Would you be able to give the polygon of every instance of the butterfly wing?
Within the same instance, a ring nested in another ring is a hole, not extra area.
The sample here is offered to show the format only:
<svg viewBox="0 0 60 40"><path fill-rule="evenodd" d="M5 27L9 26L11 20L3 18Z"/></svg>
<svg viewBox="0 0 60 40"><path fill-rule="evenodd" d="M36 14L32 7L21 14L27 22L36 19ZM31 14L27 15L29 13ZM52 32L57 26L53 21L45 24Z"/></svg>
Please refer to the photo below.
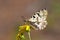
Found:
<svg viewBox="0 0 60 40"><path fill-rule="evenodd" d="M47 19L46 21L47 15L48 14L46 9L42 9L44 10L40 10L40 12L36 12L29 20L31 22L35 22L33 24L37 26L39 29L40 30L41 30L45 28L47 24Z"/></svg>

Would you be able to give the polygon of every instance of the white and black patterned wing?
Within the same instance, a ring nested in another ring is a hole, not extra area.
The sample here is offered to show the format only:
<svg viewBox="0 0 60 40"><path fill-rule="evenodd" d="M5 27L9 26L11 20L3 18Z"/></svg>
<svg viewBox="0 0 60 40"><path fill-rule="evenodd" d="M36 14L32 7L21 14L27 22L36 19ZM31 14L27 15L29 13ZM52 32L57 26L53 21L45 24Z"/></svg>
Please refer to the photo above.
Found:
<svg viewBox="0 0 60 40"><path fill-rule="evenodd" d="M29 20L31 22L36 22L37 20L38 15L35 13L34 16L33 14Z"/></svg>
<svg viewBox="0 0 60 40"><path fill-rule="evenodd" d="M42 9L44 10L40 10L40 12L36 12L29 20L30 22L34 22L34 26L35 24L37 28L38 26L39 30L41 30L45 28L47 24L47 19L46 21L47 15L48 13L46 9Z"/></svg>

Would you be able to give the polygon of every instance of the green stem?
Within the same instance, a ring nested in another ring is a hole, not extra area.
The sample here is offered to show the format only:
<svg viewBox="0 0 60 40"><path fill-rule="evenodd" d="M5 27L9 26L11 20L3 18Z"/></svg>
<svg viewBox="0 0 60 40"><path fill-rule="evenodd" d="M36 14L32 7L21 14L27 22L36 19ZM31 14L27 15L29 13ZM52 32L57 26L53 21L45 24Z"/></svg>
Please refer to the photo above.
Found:
<svg viewBox="0 0 60 40"><path fill-rule="evenodd" d="M28 32L29 40L31 40L31 37L30 32Z"/></svg>

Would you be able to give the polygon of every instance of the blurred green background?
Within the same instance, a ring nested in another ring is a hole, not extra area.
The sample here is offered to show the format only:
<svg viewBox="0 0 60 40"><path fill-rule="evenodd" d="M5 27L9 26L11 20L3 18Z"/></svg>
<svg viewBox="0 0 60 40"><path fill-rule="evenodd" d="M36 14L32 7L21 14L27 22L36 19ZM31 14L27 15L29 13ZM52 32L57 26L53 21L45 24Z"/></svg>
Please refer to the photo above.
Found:
<svg viewBox="0 0 60 40"><path fill-rule="evenodd" d="M47 19L48 23L47 27L43 30L42 31L38 31L32 30L31 32L31 36L32 40L60 40L60 0L0 0L0 40L12 40L13 36L14 36L16 29L17 26L23 24L24 23L22 18L20 17L22 16L26 16L24 17L30 18L30 17L34 12L38 11L43 8L47 8L48 12L48 18ZM28 38L27 34L26 35Z"/></svg>

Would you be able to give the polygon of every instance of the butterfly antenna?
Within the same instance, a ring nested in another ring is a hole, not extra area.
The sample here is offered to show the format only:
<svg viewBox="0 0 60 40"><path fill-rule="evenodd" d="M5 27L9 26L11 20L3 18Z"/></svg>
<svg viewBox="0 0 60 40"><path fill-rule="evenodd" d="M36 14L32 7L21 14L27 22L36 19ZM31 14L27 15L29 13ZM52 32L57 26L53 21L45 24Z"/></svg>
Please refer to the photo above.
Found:
<svg viewBox="0 0 60 40"><path fill-rule="evenodd" d="M26 22L26 17L22 16L21 17L24 22Z"/></svg>

